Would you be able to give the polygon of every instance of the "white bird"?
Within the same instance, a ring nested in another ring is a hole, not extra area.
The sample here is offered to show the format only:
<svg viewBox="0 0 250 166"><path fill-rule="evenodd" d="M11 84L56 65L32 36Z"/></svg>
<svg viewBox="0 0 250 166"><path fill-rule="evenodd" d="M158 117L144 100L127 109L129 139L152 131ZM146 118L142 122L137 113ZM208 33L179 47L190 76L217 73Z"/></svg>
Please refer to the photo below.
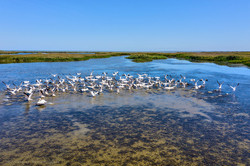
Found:
<svg viewBox="0 0 250 166"><path fill-rule="evenodd" d="M202 88L202 85L198 85L198 82L201 80L199 80L195 82L195 89L199 89Z"/></svg>
<svg viewBox="0 0 250 166"><path fill-rule="evenodd" d="M168 83L169 86L164 87L163 89L170 90L175 89L175 88L177 84L177 82L174 86L170 86L170 83L169 85Z"/></svg>
<svg viewBox="0 0 250 166"><path fill-rule="evenodd" d="M184 79L185 81L186 77L181 75L180 75L182 79Z"/></svg>
<svg viewBox="0 0 250 166"><path fill-rule="evenodd" d="M208 79L206 79L204 81L204 79L199 80L203 82L203 86L205 86L207 80L208 82Z"/></svg>
<svg viewBox="0 0 250 166"><path fill-rule="evenodd" d="M82 87L81 92L85 92L89 90L88 88L83 88Z"/></svg>
<svg viewBox="0 0 250 166"><path fill-rule="evenodd" d="M58 75L56 74L50 74L54 77L56 77Z"/></svg>
<svg viewBox="0 0 250 166"><path fill-rule="evenodd" d="M98 92L90 91L91 96L94 97L100 92L96 91Z"/></svg>
<svg viewBox="0 0 250 166"><path fill-rule="evenodd" d="M114 72L112 75L115 77L118 73L119 72Z"/></svg>
<svg viewBox="0 0 250 166"><path fill-rule="evenodd" d="M4 83L8 91L9 89L10 91L10 85L5 83L6 82L2 81L3 85Z"/></svg>
<svg viewBox="0 0 250 166"><path fill-rule="evenodd" d="M29 93L24 92L25 96L28 101L31 101L32 100L31 96L32 98L33 92Z"/></svg>
<svg viewBox="0 0 250 166"><path fill-rule="evenodd" d="M44 99L43 95L41 98L39 98L38 102L36 104L37 106L41 106L46 104L48 102Z"/></svg>
<svg viewBox="0 0 250 166"><path fill-rule="evenodd" d="M96 77L96 79L99 79L103 76L98 75L94 77Z"/></svg>
<svg viewBox="0 0 250 166"><path fill-rule="evenodd" d="M117 94L119 94L120 90L118 87L116 90Z"/></svg>
<svg viewBox="0 0 250 166"><path fill-rule="evenodd" d="M220 91L224 82L220 83L219 83L217 79L217 83L219 84L219 89Z"/></svg>
<svg viewBox="0 0 250 166"><path fill-rule="evenodd" d="M165 87L162 89L171 90L175 88L175 86L166 86L168 87Z"/></svg>
<svg viewBox="0 0 250 166"><path fill-rule="evenodd" d="M15 88L8 91L12 94L10 95L16 95L17 89Z"/></svg>
<svg viewBox="0 0 250 166"><path fill-rule="evenodd" d="M233 91L236 91L236 89L239 85L239 83L234 87L228 84L230 87L230 89L231 87Z"/></svg>
<svg viewBox="0 0 250 166"><path fill-rule="evenodd" d="M29 81L23 81L24 84L29 84L31 82Z"/></svg>

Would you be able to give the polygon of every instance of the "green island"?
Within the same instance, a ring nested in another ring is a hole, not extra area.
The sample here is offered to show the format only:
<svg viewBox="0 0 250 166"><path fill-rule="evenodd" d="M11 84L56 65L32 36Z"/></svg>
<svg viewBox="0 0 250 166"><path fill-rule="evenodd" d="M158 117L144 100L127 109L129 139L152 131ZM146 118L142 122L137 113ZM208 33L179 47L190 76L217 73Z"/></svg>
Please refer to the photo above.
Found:
<svg viewBox="0 0 250 166"><path fill-rule="evenodd" d="M153 52L76 52L62 51L58 52L54 51L0 51L0 63L17 63L40 62L58 62L77 61L81 61L96 58L108 58L114 56L122 56L126 55L128 59L132 59L135 62L149 62L153 60L162 59L172 58L183 59L188 60L194 62L210 62L222 65L227 65L240 64L245 65L249 67L250 65L250 52L177 52L173 53Z"/></svg>

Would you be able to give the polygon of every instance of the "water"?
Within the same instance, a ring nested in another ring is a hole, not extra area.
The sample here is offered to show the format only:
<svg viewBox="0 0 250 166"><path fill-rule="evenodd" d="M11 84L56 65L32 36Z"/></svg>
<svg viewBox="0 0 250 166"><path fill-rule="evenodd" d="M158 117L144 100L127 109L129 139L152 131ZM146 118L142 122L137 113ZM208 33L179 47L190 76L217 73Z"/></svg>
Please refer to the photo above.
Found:
<svg viewBox="0 0 250 166"><path fill-rule="evenodd" d="M21 55L34 54L39 54L37 53L16 53L14 54L6 54L9 55ZM7 55L3 53L4 54L0 54L1 55ZM46 54L45 52L44 54Z"/></svg>
<svg viewBox="0 0 250 166"><path fill-rule="evenodd" d="M93 98L84 93L70 93L58 95L52 98L46 98L50 104L43 107L36 107L37 96L33 101L27 102L23 101L23 95L7 98L3 92L5 84L0 84L1 93L0 98L0 165L67 165L76 165L81 163L87 165L99 165L104 163L108 165L218 165L248 165L250 162L249 158L250 142L250 117L249 112L250 104L249 100L250 94L250 68L221 66L211 63L193 63L183 60L169 59L143 63L135 63L123 57L114 57L103 59L93 59L86 61L72 62L40 63L0 64L0 80L10 83L17 83L27 80L32 80L49 78L51 73L67 74L80 72L86 75L93 71L95 75L100 74L104 71L111 73L117 71L134 75L138 73L146 73L152 76L163 76L168 73L179 79L181 74L188 78L196 78L208 79L205 89L195 90L179 88L173 91L153 90L134 90L130 91L122 90L119 94L108 92ZM241 83L234 93L226 83L232 84ZM225 82L221 92L212 91L218 88L217 81Z"/></svg>

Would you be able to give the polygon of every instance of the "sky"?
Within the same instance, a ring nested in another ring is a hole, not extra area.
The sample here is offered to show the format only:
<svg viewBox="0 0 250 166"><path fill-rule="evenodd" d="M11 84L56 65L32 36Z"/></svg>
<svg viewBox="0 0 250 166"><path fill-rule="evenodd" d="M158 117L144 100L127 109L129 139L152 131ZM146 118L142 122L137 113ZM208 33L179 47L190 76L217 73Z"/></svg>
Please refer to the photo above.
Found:
<svg viewBox="0 0 250 166"><path fill-rule="evenodd" d="M250 51L250 0L0 0L0 50L57 50L80 51Z"/></svg>

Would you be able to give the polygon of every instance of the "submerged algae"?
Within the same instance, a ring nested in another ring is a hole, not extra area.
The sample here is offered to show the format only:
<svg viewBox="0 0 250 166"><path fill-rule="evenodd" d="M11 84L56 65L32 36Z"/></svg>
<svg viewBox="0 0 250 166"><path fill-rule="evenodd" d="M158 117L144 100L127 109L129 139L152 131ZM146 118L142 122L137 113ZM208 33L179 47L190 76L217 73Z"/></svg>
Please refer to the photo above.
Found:
<svg viewBox="0 0 250 166"><path fill-rule="evenodd" d="M111 165L209 165L213 164L224 165L235 165L244 164L249 162L249 150L250 144L247 133L248 128L245 123L249 120L249 116L244 116L245 120L242 122L242 116L232 116L228 109L216 105L210 106L212 110L202 110L209 107L209 103L200 99L187 98L184 102L191 104L183 104L188 107L185 112L183 107L169 107L171 104L162 105L163 100L158 102L159 98L146 99L147 103L142 104L138 102L132 104L130 100L123 100L130 104L108 106L109 103L98 105L98 98L96 98L97 102L94 106L85 108L78 106L65 108L67 110L55 109L56 104L41 111L30 111L28 115L22 116L11 117L2 121L0 133L1 137L0 148L0 164L9 165L21 165L28 164L33 165L37 164L42 165L78 165L82 164L89 165L98 165L102 164ZM176 103L180 100L186 99L181 93L181 97L175 97ZM193 116L184 116L182 115L193 113ZM196 108L196 112L192 112L191 108ZM232 112L236 113L240 110L236 109ZM218 99L211 98L215 103ZM154 99L158 101L156 103L152 102ZM198 111L203 112L203 114L196 113ZM231 101L230 96L226 100ZM200 107L195 106L200 103ZM240 126L241 130L237 130Z"/></svg>

